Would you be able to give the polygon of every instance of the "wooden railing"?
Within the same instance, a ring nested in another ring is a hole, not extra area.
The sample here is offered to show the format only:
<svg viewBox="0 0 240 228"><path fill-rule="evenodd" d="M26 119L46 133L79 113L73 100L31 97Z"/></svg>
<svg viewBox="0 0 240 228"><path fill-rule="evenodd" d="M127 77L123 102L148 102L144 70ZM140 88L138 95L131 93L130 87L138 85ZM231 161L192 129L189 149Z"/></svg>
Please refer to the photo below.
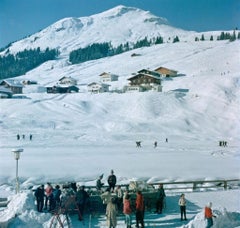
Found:
<svg viewBox="0 0 240 228"><path fill-rule="evenodd" d="M223 179L219 179L217 180L207 180L187 181L180 181L166 182L162 182L160 183L164 185L164 189L167 190L175 191L176 190L190 190L195 191L203 189L207 189L211 190L218 189L222 189L226 190L236 188L240 188L240 179L227 179L229 180ZM157 183L147 183L150 185L155 187L160 184L159 182Z"/></svg>

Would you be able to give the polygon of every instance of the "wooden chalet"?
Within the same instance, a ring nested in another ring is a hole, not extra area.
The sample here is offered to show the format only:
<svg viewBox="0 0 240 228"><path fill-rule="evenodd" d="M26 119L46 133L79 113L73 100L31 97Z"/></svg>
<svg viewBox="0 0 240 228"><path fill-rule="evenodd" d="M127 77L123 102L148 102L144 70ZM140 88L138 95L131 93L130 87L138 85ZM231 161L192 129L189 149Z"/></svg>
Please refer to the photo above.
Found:
<svg viewBox="0 0 240 228"><path fill-rule="evenodd" d="M177 75L177 71L163 67L159 67L154 70L154 71L159 73L164 77L176 77Z"/></svg>
<svg viewBox="0 0 240 228"><path fill-rule="evenodd" d="M118 81L118 75L113 74L104 72L98 76L100 76L100 81L103 83L107 82Z"/></svg>
<svg viewBox="0 0 240 228"><path fill-rule="evenodd" d="M9 79L5 80L4 80L0 82L0 86L2 86L8 89L14 94L22 94L23 92L23 85L18 81L13 80Z"/></svg>
<svg viewBox="0 0 240 228"><path fill-rule="evenodd" d="M162 90L160 75L159 73L144 69L140 71L135 75L128 79L130 82L129 87L128 85L126 91L130 92L131 91L136 91L140 92L149 91L156 91L161 92Z"/></svg>
<svg viewBox="0 0 240 228"><path fill-rule="evenodd" d="M47 87L46 89L48 94L49 93L68 93L79 92L79 88L75 86L61 86L57 85L58 86Z"/></svg>
<svg viewBox="0 0 240 228"><path fill-rule="evenodd" d="M110 85L102 83L98 83L95 82L88 84L88 92L94 93L98 93L109 92L109 87Z"/></svg>
<svg viewBox="0 0 240 228"><path fill-rule="evenodd" d="M77 80L71 77L67 77L65 76L60 79L59 80L58 84L65 85L77 85Z"/></svg>

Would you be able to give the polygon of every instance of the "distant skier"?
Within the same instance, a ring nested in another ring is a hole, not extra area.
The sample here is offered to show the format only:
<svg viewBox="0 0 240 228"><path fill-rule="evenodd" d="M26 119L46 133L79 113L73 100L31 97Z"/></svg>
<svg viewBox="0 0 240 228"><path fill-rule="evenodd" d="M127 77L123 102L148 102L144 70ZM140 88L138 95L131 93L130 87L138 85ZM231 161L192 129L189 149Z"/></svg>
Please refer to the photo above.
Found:
<svg viewBox="0 0 240 228"><path fill-rule="evenodd" d="M17 140L20 140L20 136L21 135L17 134Z"/></svg>
<svg viewBox="0 0 240 228"><path fill-rule="evenodd" d="M168 138L166 138L165 142L168 143Z"/></svg>
<svg viewBox="0 0 240 228"><path fill-rule="evenodd" d="M32 135L31 133L29 137L30 141L32 140Z"/></svg>
<svg viewBox="0 0 240 228"><path fill-rule="evenodd" d="M141 147L141 141L136 141L136 147Z"/></svg>
<svg viewBox="0 0 240 228"><path fill-rule="evenodd" d="M154 144L154 148L158 147L157 146L157 141L155 141Z"/></svg>

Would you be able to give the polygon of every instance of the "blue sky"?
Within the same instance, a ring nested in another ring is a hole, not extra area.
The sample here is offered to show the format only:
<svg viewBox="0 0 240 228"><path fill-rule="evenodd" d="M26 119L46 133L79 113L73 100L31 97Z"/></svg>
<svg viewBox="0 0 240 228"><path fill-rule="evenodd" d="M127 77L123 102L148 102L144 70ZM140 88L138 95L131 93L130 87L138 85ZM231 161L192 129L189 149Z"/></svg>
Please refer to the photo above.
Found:
<svg viewBox="0 0 240 228"><path fill-rule="evenodd" d="M119 5L131 6L150 11L152 13L157 16L164 17L175 27L181 28L187 30L203 31L218 30L231 30L237 27L240 29L240 0L0 0L0 47L4 47L9 43L20 39L37 32L42 29L59 20L66 17L76 17L89 16L93 14L99 13Z"/></svg>

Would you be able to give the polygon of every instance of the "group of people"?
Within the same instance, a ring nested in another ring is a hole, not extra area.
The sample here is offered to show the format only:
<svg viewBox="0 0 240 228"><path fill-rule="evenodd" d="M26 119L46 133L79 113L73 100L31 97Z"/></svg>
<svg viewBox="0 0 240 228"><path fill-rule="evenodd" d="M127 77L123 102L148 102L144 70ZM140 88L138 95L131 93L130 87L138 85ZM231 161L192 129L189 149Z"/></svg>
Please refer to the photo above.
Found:
<svg viewBox="0 0 240 228"><path fill-rule="evenodd" d="M119 197L118 195L114 196L108 187L106 191L100 195L102 199L104 204L106 204L106 211L107 227L110 228L115 228L117 225L117 215L120 209L121 210L125 216L125 220L126 226L127 228L131 228L132 224L132 215L133 211L135 211L136 221L136 227L140 227L138 226L144 227L144 213L145 207L144 202L144 198L141 191L137 191L136 196L135 206L133 206L131 202L131 197L127 190L121 199L122 201L122 207L120 207Z"/></svg>
<svg viewBox="0 0 240 228"><path fill-rule="evenodd" d="M117 225L117 218L118 212L122 212L125 217L125 223L127 228L131 228L132 224L132 220L133 212L135 213L136 227L144 227L144 214L145 208L144 197L141 191L139 189L136 193L136 198L131 199L132 194L129 193L127 189L124 193L120 185L116 186L117 180L113 170L111 170L111 174L107 177L108 185L105 191L103 189L104 184L102 183L103 173L96 182L96 188L101 197L103 202L106 206L106 214L107 224L108 228L115 228ZM40 212L47 211L52 212L57 206L63 206L64 203L62 191L60 189L59 185L56 185L54 189L51 184L47 183L46 189L43 184L37 188L35 192L35 195L37 203L37 210ZM80 221L83 220L84 211L90 197L89 193L85 190L85 186L76 186L76 183L70 185L71 186L67 193L72 196L76 205L78 209L78 216ZM163 186L163 184L159 184L156 195L156 209L155 213L161 214L164 208L166 195ZM186 213L186 209L187 201L185 197L185 194L181 194L178 203L180 211L180 217L181 221L187 220ZM209 228L213 226L213 219L214 215L211 208L213 203L209 203L205 208L205 217L207 224L206 228Z"/></svg>
<svg viewBox="0 0 240 228"><path fill-rule="evenodd" d="M70 187L67 192L62 192L59 185L56 185L55 188L49 183L48 182L46 188L44 188L44 185L39 186L36 190L34 194L36 199L37 205L37 211L40 212L53 212L53 211L61 206L65 207L67 203L68 204L67 200L71 199L69 198L73 198L72 204L73 203L74 203L78 210L78 218L81 222L83 219L84 210L89 198L89 193L85 190L85 186L79 186L77 187L75 183L72 183Z"/></svg>
<svg viewBox="0 0 240 228"><path fill-rule="evenodd" d="M31 133L29 136L29 140L31 141L33 137L33 135ZM20 140L21 138L21 137L18 133L16 137L17 137L17 140ZM25 134L23 134L22 137L23 141L25 138Z"/></svg>
<svg viewBox="0 0 240 228"><path fill-rule="evenodd" d="M61 199L60 200L61 192L60 187L58 184L54 189L50 183L47 183L46 189L45 187L44 189L44 185L39 186L36 190L34 194L36 199L37 205L37 210L38 212L49 211L53 211L56 207L60 205Z"/></svg>

